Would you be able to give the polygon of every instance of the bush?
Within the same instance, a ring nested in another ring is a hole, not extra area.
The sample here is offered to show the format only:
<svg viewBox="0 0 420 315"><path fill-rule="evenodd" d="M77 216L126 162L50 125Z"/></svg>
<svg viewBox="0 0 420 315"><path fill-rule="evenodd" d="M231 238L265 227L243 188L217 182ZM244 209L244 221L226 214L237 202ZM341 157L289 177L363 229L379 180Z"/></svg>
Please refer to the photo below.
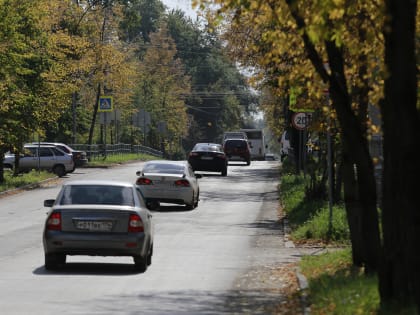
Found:
<svg viewBox="0 0 420 315"><path fill-rule="evenodd" d="M306 239L310 239L318 241L331 241L348 244L349 240L349 228L347 222L346 213L343 206L335 206L332 208L331 231L330 230L330 214L329 207L324 206L315 213L308 221L296 228L296 230L292 233L292 237L299 240Z"/></svg>

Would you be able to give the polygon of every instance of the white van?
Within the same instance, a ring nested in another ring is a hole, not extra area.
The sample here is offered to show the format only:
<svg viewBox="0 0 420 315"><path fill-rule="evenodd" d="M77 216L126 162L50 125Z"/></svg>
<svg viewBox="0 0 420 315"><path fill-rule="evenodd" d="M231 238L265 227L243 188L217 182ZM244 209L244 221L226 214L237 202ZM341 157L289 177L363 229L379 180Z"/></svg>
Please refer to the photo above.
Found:
<svg viewBox="0 0 420 315"><path fill-rule="evenodd" d="M251 151L251 159L256 160L264 160L265 158L265 151L266 147L265 143L264 134L262 129L241 129L240 131L246 133Z"/></svg>
<svg viewBox="0 0 420 315"><path fill-rule="evenodd" d="M291 150L290 140L290 136L288 131L286 130L285 130L282 135L280 141L280 147L281 145L280 152L281 157L282 161L289 153L290 148Z"/></svg>

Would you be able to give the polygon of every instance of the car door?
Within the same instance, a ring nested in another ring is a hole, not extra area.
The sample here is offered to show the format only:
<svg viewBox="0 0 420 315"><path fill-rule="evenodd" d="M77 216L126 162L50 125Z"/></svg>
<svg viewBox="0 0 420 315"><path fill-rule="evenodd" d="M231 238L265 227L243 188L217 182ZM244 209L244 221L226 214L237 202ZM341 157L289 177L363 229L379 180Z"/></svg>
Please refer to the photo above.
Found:
<svg viewBox="0 0 420 315"><path fill-rule="evenodd" d="M47 147L40 147L39 149L40 163L41 169L51 169L55 164L55 156L51 148Z"/></svg>
<svg viewBox="0 0 420 315"><path fill-rule="evenodd" d="M23 151L23 155L20 156L19 161L19 168L22 170L29 170L35 168L37 168L38 164L38 159L36 149L35 147L28 147L30 148L25 147Z"/></svg>

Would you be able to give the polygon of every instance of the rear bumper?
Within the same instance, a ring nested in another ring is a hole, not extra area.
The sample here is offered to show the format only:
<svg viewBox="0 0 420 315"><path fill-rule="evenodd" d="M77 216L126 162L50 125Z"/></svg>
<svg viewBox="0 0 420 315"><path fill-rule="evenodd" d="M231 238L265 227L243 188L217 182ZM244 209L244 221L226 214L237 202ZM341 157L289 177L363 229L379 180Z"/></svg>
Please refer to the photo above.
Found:
<svg viewBox="0 0 420 315"><path fill-rule="evenodd" d="M79 233L52 231L48 231L44 233L43 243L44 247L44 251L46 254L57 253L69 255L81 255L104 256L147 256L147 239L145 233L123 233L119 234L96 233Z"/></svg>
<svg viewBox="0 0 420 315"><path fill-rule="evenodd" d="M224 161L218 161L210 163L211 162L197 161L191 161L190 163L194 171L209 171L220 172L226 169L227 165L227 160L222 160Z"/></svg>

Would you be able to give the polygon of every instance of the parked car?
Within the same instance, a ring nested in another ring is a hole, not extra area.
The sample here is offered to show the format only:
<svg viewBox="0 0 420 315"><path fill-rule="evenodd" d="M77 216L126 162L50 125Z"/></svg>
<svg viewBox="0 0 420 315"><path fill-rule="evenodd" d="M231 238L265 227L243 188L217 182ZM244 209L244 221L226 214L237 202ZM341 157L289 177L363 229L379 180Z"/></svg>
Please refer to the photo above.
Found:
<svg viewBox="0 0 420 315"><path fill-rule="evenodd" d="M221 145L212 143L197 143L189 154L188 157L188 161L192 167L193 171L198 171L221 172L222 177L227 175L228 160L226 156Z"/></svg>
<svg viewBox="0 0 420 315"><path fill-rule="evenodd" d="M250 165L251 159L251 157L249 145L247 140L241 139L227 139L224 143L223 148L225 153L228 158L229 161L242 161L246 162L247 165Z"/></svg>
<svg viewBox="0 0 420 315"><path fill-rule="evenodd" d="M278 159L278 158L275 154L271 153L266 153L265 156L265 160L268 161L277 161Z"/></svg>
<svg viewBox="0 0 420 315"><path fill-rule="evenodd" d="M145 163L142 170L136 172L137 176L136 184L139 189L146 200L146 204L150 210L154 210L158 208L161 202L166 203L185 205L188 210L191 210L198 206L199 198L199 186L197 178L201 178L201 175L195 174L190 164L185 161L154 160Z"/></svg>
<svg viewBox="0 0 420 315"><path fill-rule="evenodd" d="M52 142L34 142L31 144L36 145L51 145L55 146L65 152L69 154L72 154L75 165L75 167L80 167L85 165L89 162L88 161L87 155L85 151L77 150L74 149L66 144L62 143Z"/></svg>
<svg viewBox="0 0 420 315"><path fill-rule="evenodd" d="M153 236L152 215L146 207L140 192L136 186L131 183L108 181L96 181L83 180L68 182L63 185L56 199L44 200L44 207L52 207L47 215L43 235L43 242L45 258L45 268L49 270L61 267L66 261L66 255L121 256L133 256L136 271L144 272L151 263L153 252Z"/></svg>
<svg viewBox="0 0 420 315"><path fill-rule="evenodd" d="M64 176L74 170L74 163L72 155L64 152L55 146L47 145L37 146L39 145L25 144L22 153L19 158L19 172L27 172L33 169L38 169L51 171L60 177ZM15 162L15 154L6 154L3 163L3 167L8 168L14 168Z"/></svg>

